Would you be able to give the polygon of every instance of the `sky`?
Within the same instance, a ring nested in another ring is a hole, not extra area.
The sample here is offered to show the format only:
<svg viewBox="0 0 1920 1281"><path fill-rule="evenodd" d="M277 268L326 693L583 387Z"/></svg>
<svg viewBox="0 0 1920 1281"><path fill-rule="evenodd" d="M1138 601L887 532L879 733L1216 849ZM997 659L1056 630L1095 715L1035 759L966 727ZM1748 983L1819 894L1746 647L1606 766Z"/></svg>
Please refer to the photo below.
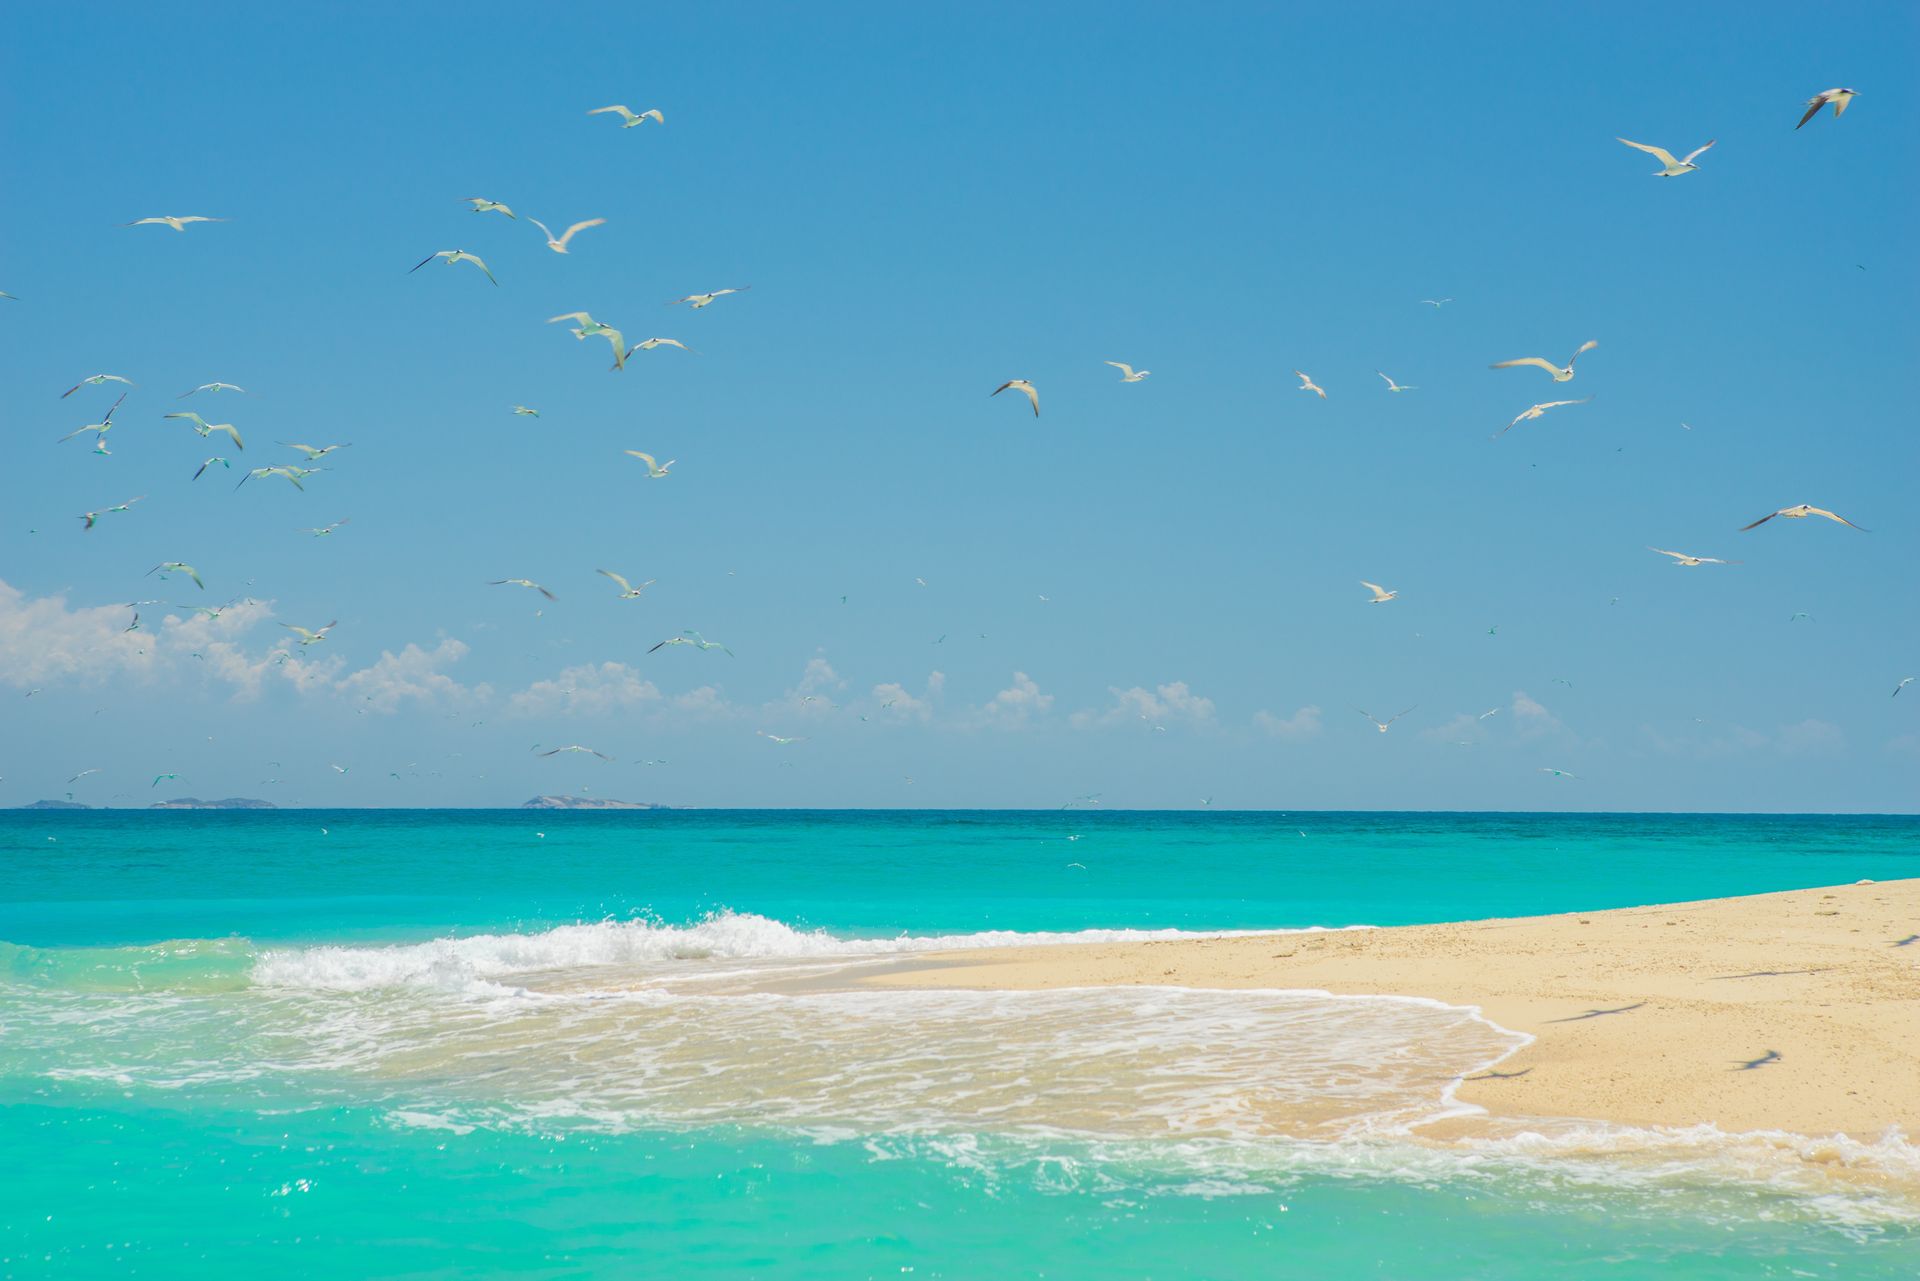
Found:
<svg viewBox="0 0 1920 1281"><path fill-rule="evenodd" d="M488 806L559 793L699 806L1189 808L1912 812L1920 779L1920 666L1914 477L1916 105L1910 72L1920 9L1867 2L1812 13L1801 6L710 6L683 8L43 5L14 12L1 60L0 335L0 805L246 796L306 806ZM544 321L577 309L639 337L678 338L610 373L608 346ZM279 442L344 443L299 490L244 470L301 461ZM1617 136L1704 154L1699 172L1668 181ZM1794 128L1807 97L1836 84L1861 91L1848 113ZM1571 384L1493 361L1568 354L1592 338ZM241 429L243 453L164 418L182 408ZM1817 519L1740 526L1797 502L1835 509L1870 533ZM61 435L99 420L123 390L104 457ZM530 224L603 219L555 255ZM634 130L587 110L614 102L666 114ZM226 218L176 231L118 223L168 213ZM1491 438L1531 403L1593 396ZM469 265L413 264L446 248L479 254L499 285ZM992 390L1012 377L1038 384L1042 414ZM648 649L690 628L728 650ZM1648 545L1739 562L1677 568ZM197 566L206 585L147 573L168 560ZM665 300L750 285L698 312ZM654 584L626 601L598 568ZM98 371L136 384L60 392ZM467 196L505 201L520 217L470 211ZM626 449L676 461L654 480ZM86 531L77 515L141 498ZM212 379L249 390L175 398ZM1107 359L1153 371L1125 384ZM1400 593L1373 606L1362 578Z"/></svg>

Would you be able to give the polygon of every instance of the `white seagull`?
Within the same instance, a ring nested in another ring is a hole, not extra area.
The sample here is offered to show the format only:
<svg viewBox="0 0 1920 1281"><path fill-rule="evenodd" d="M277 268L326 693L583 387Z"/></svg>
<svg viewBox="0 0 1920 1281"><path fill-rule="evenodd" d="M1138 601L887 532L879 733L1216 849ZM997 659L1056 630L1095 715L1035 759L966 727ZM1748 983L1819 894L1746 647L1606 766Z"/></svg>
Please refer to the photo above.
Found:
<svg viewBox="0 0 1920 1281"><path fill-rule="evenodd" d="M1865 532L1869 532L1849 521L1832 511L1811 506L1806 503L1775 511L1741 528L1741 532L1752 529L1776 517L1795 519L1817 516L1831 520Z"/></svg>
<svg viewBox="0 0 1920 1281"><path fill-rule="evenodd" d="M583 341L589 337L604 337L611 343L615 357L615 369L623 368L629 350L625 345L624 337L621 331L596 321L585 310L549 317L547 323L570 321L575 322L575 326L571 331L577 339Z"/></svg>
<svg viewBox="0 0 1920 1281"><path fill-rule="evenodd" d="M545 224L539 220L530 218L529 221L545 234L547 247L557 253L564 254L568 252L567 244L576 233L582 230L602 225L607 221L603 218L596 218L572 224L562 235L556 238Z"/></svg>
<svg viewBox="0 0 1920 1281"><path fill-rule="evenodd" d="M541 417L538 410L526 406L517 404L513 406L512 411L515 415L524 416Z"/></svg>
<svg viewBox="0 0 1920 1281"><path fill-rule="evenodd" d="M734 288L726 288L702 294L693 294L677 299L668 301L665 305L677 305L681 303L690 303L692 308L696 310L706 307L720 297L749 290L752 286L743 286Z"/></svg>
<svg viewBox="0 0 1920 1281"><path fill-rule="evenodd" d="M1444 298L1442 299L1427 299L1419 300L1424 304L1431 305L1438 309L1454 300L1451 298Z"/></svg>
<svg viewBox="0 0 1920 1281"><path fill-rule="evenodd" d="M1301 379L1302 385L1297 389L1315 392L1322 400L1326 399L1326 392L1313 381L1310 376L1299 370L1293 370L1294 374Z"/></svg>
<svg viewBox="0 0 1920 1281"><path fill-rule="evenodd" d="M512 210L504 204L486 198L474 197L462 198L472 205L474 212L479 213L491 211L500 212L511 219L516 217Z"/></svg>
<svg viewBox="0 0 1920 1281"><path fill-rule="evenodd" d="M290 624L279 624L296 632L301 637L299 644L304 647L325 640L327 632L337 625L337 619L318 629L310 630Z"/></svg>
<svg viewBox="0 0 1920 1281"><path fill-rule="evenodd" d="M304 453L308 462L315 461L337 450L348 446L336 443L323 447L315 447L304 443L276 442L284 447Z"/></svg>
<svg viewBox="0 0 1920 1281"><path fill-rule="evenodd" d="M436 258L445 259L450 267L463 261L471 262L481 270L496 287L498 282L482 259L463 250L438 251L419 262L408 274L418 270Z"/></svg>
<svg viewBox="0 0 1920 1281"><path fill-rule="evenodd" d="M1696 157L1715 145L1717 139L1711 140L1678 160L1664 148L1640 143L1617 137L1617 141L1653 156L1662 162L1664 168L1653 176L1672 177L1681 176L1697 170L1698 166L1693 163Z"/></svg>
<svg viewBox="0 0 1920 1281"><path fill-rule="evenodd" d="M119 382L129 387L137 386L131 380L118 375L108 374L96 374L82 379L61 395L61 399L67 398L84 386L99 385L109 381Z"/></svg>
<svg viewBox="0 0 1920 1281"><path fill-rule="evenodd" d="M1398 594L1397 590L1389 591L1377 584L1360 579L1362 586L1367 587L1372 594L1372 599L1367 603L1380 604L1393 600Z"/></svg>
<svg viewBox="0 0 1920 1281"><path fill-rule="evenodd" d="M538 754L543 757L549 757L564 753L571 753L590 754L608 762L614 759L590 747L575 744L559 747Z"/></svg>
<svg viewBox="0 0 1920 1281"><path fill-rule="evenodd" d="M1587 403L1593 398L1589 396L1576 400L1565 400L1535 404L1517 416L1500 433L1495 433L1492 438L1496 439L1522 422L1538 419L1552 408Z"/></svg>
<svg viewBox="0 0 1920 1281"><path fill-rule="evenodd" d="M131 226L155 224L168 226L177 231L184 231L187 223L224 222L228 219L193 215L191 216L162 216L142 218L120 226Z"/></svg>
<svg viewBox="0 0 1920 1281"><path fill-rule="evenodd" d="M1574 376L1574 365L1579 355L1598 346L1597 340L1589 340L1580 346L1564 367L1557 367L1544 358L1531 357L1494 363L1490 368L1499 369L1523 366L1533 366L1541 368L1550 374L1556 382L1570 381Z"/></svg>
<svg viewBox="0 0 1920 1281"><path fill-rule="evenodd" d="M1796 127L1797 131L1817 114L1821 108L1829 103L1833 105L1836 120L1842 115L1853 98L1857 96L1857 91L1847 88L1832 88L1821 92L1807 102L1807 110Z"/></svg>
<svg viewBox="0 0 1920 1281"><path fill-rule="evenodd" d="M177 411L163 415L163 419L176 419L188 421L195 431L204 438L215 432L223 432L231 438L237 448L244 450L244 442L233 424L209 424L197 413L189 411Z"/></svg>
<svg viewBox="0 0 1920 1281"><path fill-rule="evenodd" d="M201 391L207 391L217 393L223 391L233 391L246 394L246 390L240 386L219 381L215 381L195 387L175 398L182 399Z"/></svg>
<svg viewBox="0 0 1920 1281"><path fill-rule="evenodd" d="M1895 697L1909 684L1913 683L1916 677L1910 676L1900 681L1890 697Z"/></svg>
<svg viewBox="0 0 1920 1281"><path fill-rule="evenodd" d="M662 337L653 337L633 344L628 348L627 355L637 350L652 350L660 346L671 346L693 354L691 349L677 339Z"/></svg>
<svg viewBox="0 0 1920 1281"><path fill-rule="evenodd" d="M1011 379L994 390L989 396L996 396L1007 389L1013 389L1022 393L1030 400L1035 418L1039 416L1039 400L1037 390L1033 383L1025 379Z"/></svg>
<svg viewBox="0 0 1920 1281"><path fill-rule="evenodd" d="M635 599L640 598L645 588L653 584L656 580L647 580L637 587L633 586L626 578L617 573L599 568L596 572L609 578L621 588L619 599Z"/></svg>
<svg viewBox="0 0 1920 1281"><path fill-rule="evenodd" d="M1734 564L1739 562L1724 560L1719 558L1695 556L1670 550L1662 549L1649 545L1647 549L1662 555L1671 557L1675 566L1696 567L1706 564Z"/></svg>
<svg viewBox="0 0 1920 1281"><path fill-rule="evenodd" d="M148 571L148 576L157 573L164 579L174 572L179 572L185 574L200 588L204 591L204 584L199 573L193 566L180 562L165 562Z"/></svg>
<svg viewBox="0 0 1920 1281"><path fill-rule="evenodd" d="M554 601L558 598L548 589L534 581L524 578L509 578L501 580L490 580L488 585L515 585L535 590L550 601Z"/></svg>
<svg viewBox="0 0 1920 1281"><path fill-rule="evenodd" d="M1141 370L1136 372L1130 365L1123 362L1108 360L1103 362L1121 371L1122 375L1121 381L1129 383L1141 381L1150 375L1151 370Z"/></svg>
<svg viewBox="0 0 1920 1281"><path fill-rule="evenodd" d="M670 459L664 464L658 464L654 456L641 451L628 449L623 452L644 462L648 469L648 477L652 479L664 478L668 476L669 470L678 460Z"/></svg>
<svg viewBox="0 0 1920 1281"><path fill-rule="evenodd" d="M1376 726L1380 733L1386 733L1392 724L1412 711L1416 707L1411 707L1384 721L1378 720L1362 709L1355 709Z"/></svg>
<svg viewBox="0 0 1920 1281"><path fill-rule="evenodd" d="M686 630L679 636L666 639L658 643L645 652L650 654L664 647L670 646L691 645L703 651L714 649L718 649L732 657L732 650L719 643L706 641L698 631Z"/></svg>
<svg viewBox="0 0 1920 1281"><path fill-rule="evenodd" d="M616 104L590 110L586 114L618 113L623 119L622 128L632 128L649 119L664 125L664 116L660 109L655 108L636 113L623 105Z"/></svg>
<svg viewBox="0 0 1920 1281"><path fill-rule="evenodd" d="M143 496L138 496L124 503L95 511L82 513L78 518L84 521L84 530L91 530L102 515L128 511L132 505L142 500Z"/></svg>
<svg viewBox="0 0 1920 1281"><path fill-rule="evenodd" d="M112 421L113 415L125 398L126 393L122 393L100 423L81 426L58 440L63 442L90 431L96 433L98 443L103 441L106 432L112 429L114 425Z"/></svg>
<svg viewBox="0 0 1920 1281"><path fill-rule="evenodd" d="M1398 384L1389 376L1380 371L1376 370L1376 374L1385 381L1390 392L1402 392L1417 389L1416 386Z"/></svg>

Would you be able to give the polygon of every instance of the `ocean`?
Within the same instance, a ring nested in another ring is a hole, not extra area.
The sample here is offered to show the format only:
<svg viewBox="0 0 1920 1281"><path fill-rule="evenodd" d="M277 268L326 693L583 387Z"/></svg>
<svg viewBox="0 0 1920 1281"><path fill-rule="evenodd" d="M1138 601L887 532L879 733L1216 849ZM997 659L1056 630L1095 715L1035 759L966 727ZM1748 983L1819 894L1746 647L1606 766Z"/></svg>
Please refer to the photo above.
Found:
<svg viewBox="0 0 1920 1281"><path fill-rule="evenodd" d="M1525 1039L1462 1008L1405 999L1167 988L1023 993L860 989L860 973L938 947L1380 925L1610 907L1920 875L1920 820L1914 817L1098 812L0 811L0 1277L1018 1278L1910 1278L1920 1274L1920 1204L1897 1186L1920 1179L1920 1152L1901 1134L1861 1142L1543 1121L1446 1144L1422 1138L1419 1123L1460 1111L1450 1084L1496 1062Z"/></svg>

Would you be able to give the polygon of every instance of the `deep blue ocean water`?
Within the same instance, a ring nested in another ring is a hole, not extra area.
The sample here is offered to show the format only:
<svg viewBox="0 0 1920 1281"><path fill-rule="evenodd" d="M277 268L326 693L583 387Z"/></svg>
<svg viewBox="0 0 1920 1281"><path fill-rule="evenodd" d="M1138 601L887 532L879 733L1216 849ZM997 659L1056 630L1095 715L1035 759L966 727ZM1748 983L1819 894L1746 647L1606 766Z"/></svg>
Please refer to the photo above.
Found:
<svg viewBox="0 0 1920 1281"><path fill-rule="evenodd" d="M1145 814L1076 810L1044 813L616 812L0 812L0 1277L1051 1277L1914 1277L1920 1266L1911 1202L1709 1141L1628 1136L1443 1151L1382 1127L1381 1117L1443 1104L1437 1084L1503 1053L1499 1032L1440 1008L1303 1004L1300 997L1175 993L1115 999L769 992L766 976L827 975L931 936L1379 925L1609 907L1920 875L1920 818L1838 816ZM1300 1092L1346 1100L1318 1129L1246 1115L1243 1093L1289 1116ZM1370 1077L1340 1062L1404 1067Z"/></svg>

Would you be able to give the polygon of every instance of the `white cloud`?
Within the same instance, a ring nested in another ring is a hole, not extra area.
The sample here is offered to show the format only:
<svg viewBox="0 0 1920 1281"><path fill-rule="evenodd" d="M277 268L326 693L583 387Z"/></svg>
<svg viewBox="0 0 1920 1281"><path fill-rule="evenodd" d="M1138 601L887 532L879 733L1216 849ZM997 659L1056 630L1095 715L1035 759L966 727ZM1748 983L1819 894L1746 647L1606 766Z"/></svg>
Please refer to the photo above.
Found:
<svg viewBox="0 0 1920 1281"><path fill-rule="evenodd" d="M1561 721L1542 704L1523 691L1515 691L1510 708L1516 733L1522 738L1529 739L1563 731L1565 728Z"/></svg>
<svg viewBox="0 0 1920 1281"><path fill-rule="evenodd" d="M459 639L445 638L430 651L410 642L398 654L385 650L374 663L335 682L334 689L346 695L356 695L369 710L392 714L406 701L427 705L442 702L454 705L485 700L492 695L490 686L467 687L439 670L441 666L457 662L469 652L469 647Z"/></svg>
<svg viewBox="0 0 1920 1281"><path fill-rule="evenodd" d="M509 710L526 715L540 715L558 712L591 716L658 706L665 700L658 688L627 664L609 661L596 664L585 664L565 669L552 679L539 681L510 697Z"/></svg>
<svg viewBox="0 0 1920 1281"><path fill-rule="evenodd" d="M1072 723L1079 728L1106 726L1142 721L1158 725L1174 721L1196 724L1211 720L1216 710L1212 700L1195 695L1183 680L1161 685L1151 691L1139 686L1129 688L1109 687L1116 703L1103 712L1087 710L1074 713Z"/></svg>
<svg viewBox="0 0 1920 1281"><path fill-rule="evenodd" d="M899 682L888 682L875 685L872 689L871 696L880 711L891 717L927 721L933 713L933 706L943 691L945 678L942 672L934 669L927 678L924 697L915 697Z"/></svg>
<svg viewBox="0 0 1920 1281"><path fill-rule="evenodd" d="M846 685L827 660L821 657L814 657L808 662L800 680L790 695L799 696L810 694L818 694L822 691L843 689Z"/></svg>
<svg viewBox="0 0 1920 1281"><path fill-rule="evenodd" d="M715 719L737 716L740 712L714 686L704 685L674 697L670 702L675 709L702 717Z"/></svg>
<svg viewBox="0 0 1920 1281"><path fill-rule="evenodd" d="M1046 714L1054 701L1054 696L1041 692L1036 682L1024 672L1015 671L1011 685L998 693L985 705L976 710L971 720L972 724L1009 727L1025 725L1032 717Z"/></svg>
<svg viewBox="0 0 1920 1281"><path fill-rule="evenodd" d="M1299 708L1291 717L1280 717L1264 709L1256 712L1252 720L1256 727L1275 737L1291 740L1301 740L1317 736L1322 730L1322 714L1319 706L1310 705Z"/></svg>
<svg viewBox="0 0 1920 1281"><path fill-rule="evenodd" d="M125 631L135 611L122 605L68 608L65 597L58 595L31 599L4 581L0 583L0 681L24 688L70 677L95 684L121 672L150 672L159 662L158 644L151 633Z"/></svg>

